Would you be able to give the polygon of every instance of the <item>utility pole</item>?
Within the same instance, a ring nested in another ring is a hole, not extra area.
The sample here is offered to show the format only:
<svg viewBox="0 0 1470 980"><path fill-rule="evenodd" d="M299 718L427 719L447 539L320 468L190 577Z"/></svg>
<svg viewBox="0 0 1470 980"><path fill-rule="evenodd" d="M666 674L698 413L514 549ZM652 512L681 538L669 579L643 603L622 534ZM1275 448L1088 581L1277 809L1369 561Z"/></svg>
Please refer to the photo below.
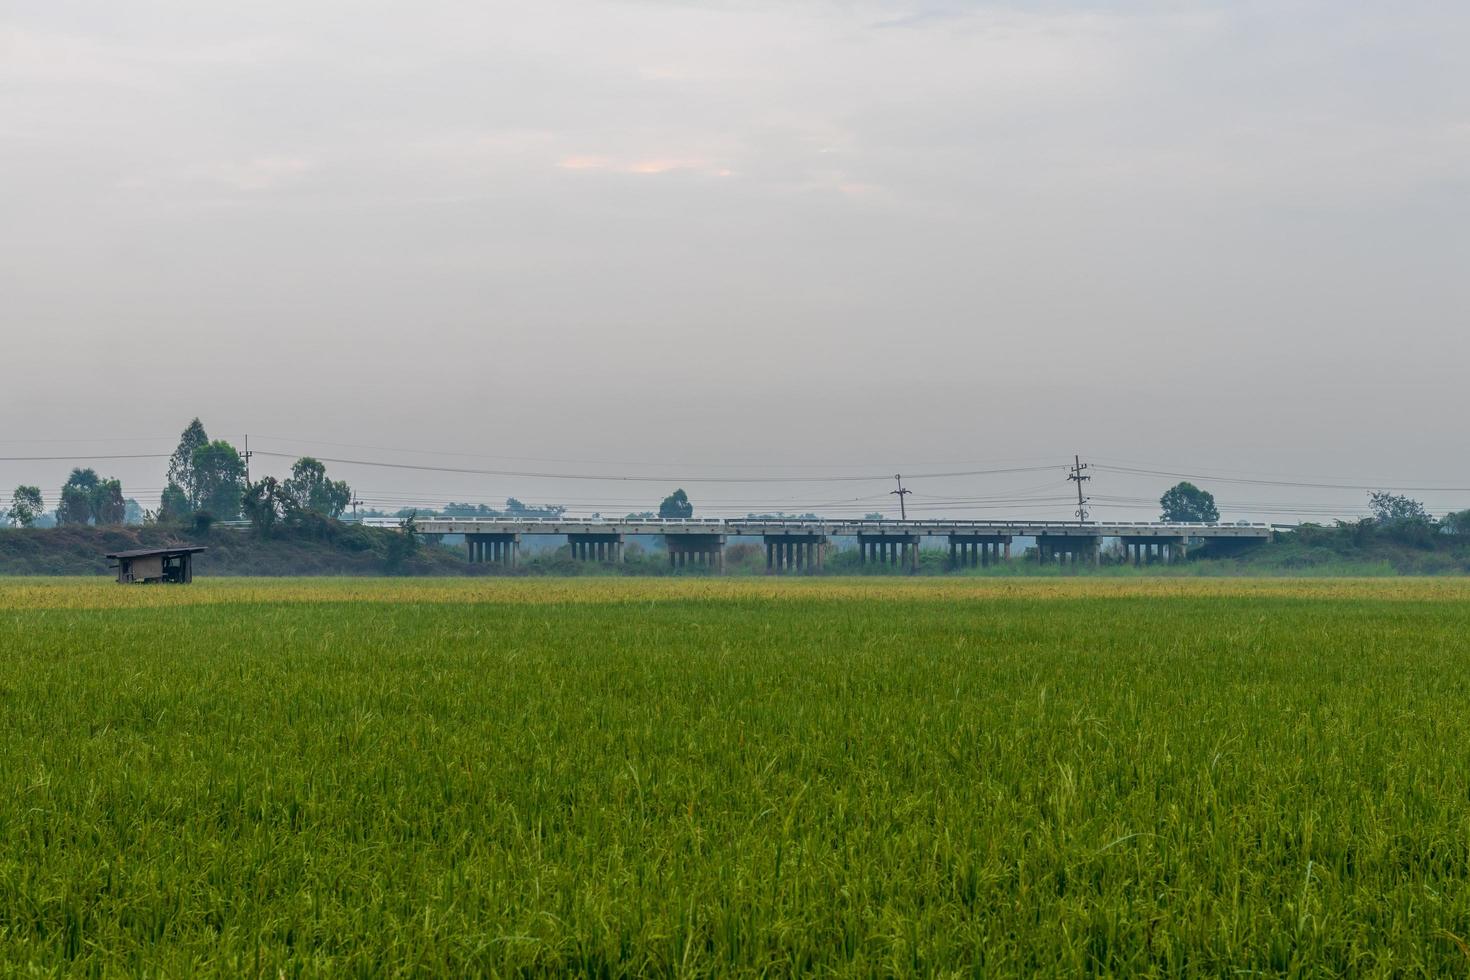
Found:
<svg viewBox="0 0 1470 980"><path fill-rule="evenodd" d="M361 500L356 498L354 493L353 498L350 502L350 506L352 507L353 518L355 522L357 518L357 509L359 505L364 504Z"/></svg>
<svg viewBox="0 0 1470 980"><path fill-rule="evenodd" d="M898 496L901 510L901 520L906 520L905 496L913 492L903 487L901 480L901 475L896 474L895 477L899 488L889 493Z"/></svg>
<svg viewBox="0 0 1470 980"><path fill-rule="evenodd" d="M1088 464L1080 464L1080 456L1074 455L1074 466L1069 473L1068 480L1075 482L1077 486L1078 506L1075 512L1080 522L1087 522L1088 512L1086 508L1087 499L1083 494L1082 483L1092 478L1083 471L1088 470Z"/></svg>
<svg viewBox="0 0 1470 980"><path fill-rule="evenodd" d="M244 470L245 482L247 486L250 482L249 465L252 454L248 446L248 433L244 437L244 450L239 455L244 465Z"/></svg>

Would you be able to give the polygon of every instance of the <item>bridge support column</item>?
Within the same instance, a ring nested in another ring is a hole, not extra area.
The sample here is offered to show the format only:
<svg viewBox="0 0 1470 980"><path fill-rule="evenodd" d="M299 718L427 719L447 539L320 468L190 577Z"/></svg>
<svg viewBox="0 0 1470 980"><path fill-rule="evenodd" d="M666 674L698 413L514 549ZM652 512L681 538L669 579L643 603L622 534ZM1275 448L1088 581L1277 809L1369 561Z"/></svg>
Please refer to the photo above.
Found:
<svg viewBox="0 0 1470 980"><path fill-rule="evenodd" d="M709 572L718 573L724 571L724 550L727 536L721 534L699 533L681 533L665 533L664 538L671 569L702 568ZM768 553L768 562L773 557Z"/></svg>
<svg viewBox="0 0 1470 980"><path fill-rule="evenodd" d="M1010 535L995 534L955 533L949 536L951 555L951 566L956 567L989 567L992 563L999 562L1002 548L1009 549Z"/></svg>
<svg viewBox="0 0 1470 980"><path fill-rule="evenodd" d="M481 534L467 533L465 537L468 563L473 564L499 564L513 567L516 561L520 534L514 533L491 533Z"/></svg>
<svg viewBox="0 0 1470 980"><path fill-rule="evenodd" d="M917 571L919 564L919 552L920 536L896 530L882 530L866 531L858 534L858 545L865 564L870 560L885 565ZM963 561L963 555L955 548L952 561Z"/></svg>
<svg viewBox="0 0 1470 980"><path fill-rule="evenodd" d="M622 532L575 532L567 534L570 558L575 561L604 562L614 560L614 556L621 557L624 538Z"/></svg>
<svg viewBox="0 0 1470 980"><path fill-rule="evenodd" d="M790 571L805 572L821 570L824 563L823 552L827 541L826 536L803 530L799 531L794 530L788 533L768 534L764 536L767 559L767 572L777 574Z"/></svg>
<svg viewBox="0 0 1470 980"><path fill-rule="evenodd" d="M1086 564L1095 565L1100 561L1101 536L1093 534L1062 534L1041 536L1037 538L1038 559L1041 564L1047 564L1055 558L1062 567L1075 567Z"/></svg>
<svg viewBox="0 0 1470 980"><path fill-rule="evenodd" d="M1168 565L1184 560L1187 555L1188 538L1183 536L1148 535L1150 536L1125 536L1118 538L1122 547L1125 562L1131 562L1135 567L1149 565L1156 563Z"/></svg>

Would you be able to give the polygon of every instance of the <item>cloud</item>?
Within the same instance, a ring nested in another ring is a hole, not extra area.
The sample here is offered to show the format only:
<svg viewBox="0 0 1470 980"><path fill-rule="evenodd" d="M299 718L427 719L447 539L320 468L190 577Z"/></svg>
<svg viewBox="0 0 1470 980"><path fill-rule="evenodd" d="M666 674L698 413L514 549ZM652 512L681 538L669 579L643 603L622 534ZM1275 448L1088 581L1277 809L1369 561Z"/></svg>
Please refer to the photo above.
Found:
<svg viewBox="0 0 1470 980"><path fill-rule="evenodd" d="M224 165L213 169L211 176L221 184L240 192L253 193L272 191L297 182L316 168L312 160L298 156L260 156L241 163Z"/></svg>
<svg viewBox="0 0 1470 980"><path fill-rule="evenodd" d="M667 173L677 171L701 171L708 170L710 165L707 161L697 159L675 158L665 158L644 159L635 161L626 165L625 171L629 173L650 175Z"/></svg>
<svg viewBox="0 0 1470 980"><path fill-rule="evenodd" d="M597 154L573 154L562 157L555 162L558 169L573 171L601 171L632 175L650 176L682 172L729 178L736 173L732 167L699 157L659 156L620 158Z"/></svg>
<svg viewBox="0 0 1470 980"><path fill-rule="evenodd" d="M555 164L560 168L566 170L604 170L610 167L610 161L605 157L595 155L576 154L563 157Z"/></svg>

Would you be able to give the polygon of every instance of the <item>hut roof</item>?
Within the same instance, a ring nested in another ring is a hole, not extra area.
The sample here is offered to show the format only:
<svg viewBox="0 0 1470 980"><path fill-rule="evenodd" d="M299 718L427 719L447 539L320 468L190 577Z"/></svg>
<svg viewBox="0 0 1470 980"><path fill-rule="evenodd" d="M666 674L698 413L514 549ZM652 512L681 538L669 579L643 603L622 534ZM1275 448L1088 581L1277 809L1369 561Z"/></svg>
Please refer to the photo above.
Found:
<svg viewBox="0 0 1470 980"><path fill-rule="evenodd" d="M207 549L201 546L178 546L172 547L141 549L129 550L106 554L105 557L109 559L133 559L145 557L160 556L164 557L198 553Z"/></svg>

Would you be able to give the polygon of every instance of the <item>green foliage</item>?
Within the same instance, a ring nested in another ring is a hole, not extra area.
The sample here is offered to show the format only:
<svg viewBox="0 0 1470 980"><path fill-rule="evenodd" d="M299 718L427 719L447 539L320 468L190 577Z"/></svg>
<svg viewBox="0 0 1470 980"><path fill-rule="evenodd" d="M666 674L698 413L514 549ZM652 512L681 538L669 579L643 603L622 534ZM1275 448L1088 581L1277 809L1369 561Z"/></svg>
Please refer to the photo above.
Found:
<svg viewBox="0 0 1470 980"><path fill-rule="evenodd" d="M563 505L528 505L516 498L512 497L507 499L504 509L497 509L485 504L456 503L452 502L439 511L424 511L412 508L413 513L424 516L434 516L476 518L514 517L533 518L559 518L567 511ZM406 508L399 511L396 516L406 516L412 509Z"/></svg>
<svg viewBox="0 0 1470 980"><path fill-rule="evenodd" d="M57 510L57 524L62 525L81 525L85 524L110 525L123 523L126 507L120 482L116 479L101 479L91 468L73 470L62 490L61 500Z"/></svg>
<svg viewBox="0 0 1470 980"><path fill-rule="evenodd" d="M88 468L74 468L68 478L65 485L75 487L86 491L90 491L98 486L102 481L94 469Z"/></svg>
<svg viewBox="0 0 1470 980"><path fill-rule="evenodd" d="M505 516L532 518L559 518L565 513L566 507L558 505L526 505L516 498L511 497L506 500Z"/></svg>
<svg viewBox="0 0 1470 980"><path fill-rule="evenodd" d="M181 435L180 442L171 456L167 474L169 486L179 488L184 494L186 507L171 516L179 520L185 519L188 514L201 506L202 491L195 473L195 452L208 445L210 441L200 420L195 417Z"/></svg>
<svg viewBox="0 0 1470 980"><path fill-rule="evenodd" d="M1369 493L1370 508L1376 521L1384 525L1400 523L1429 524L1432 518L1421 502L1402 495L1397 495L1383 491L1374 491Z"/></svg>
<svg viewBox="0 0 1470 980"><path fill-rule="evenodd" d="M162 493L159 511L156 516L156 523L165 524L183 524L189 520L193 510L186 492L175 483L170 482Z"/></svg>
<svg viewBox="0 0 1470 980"><path fill-rule="evenodd" d="M32 527L44 511L44 501L40 490L37 486L18 485L13 492L10 506L6 513L7 518L14 524L21 527Z"/></svg>
<svg viewBox="0 0 1470 980"><path fill-rule="evenodd" d="M1437 535L1432 518L1422 503L1405 496L1379 491L1369 493L1370 506L1380 533L1399 542L1425 548L1433 546Z"/></svg>
<svg viewBox="0 0 1470 980"><path fill-rule="evenodd" d="M91 518L91 497L87 490L75 485L67 485L62 488L60 501L56 511L57 526L83 525L88 524Z"/></svg>
<svg viewBox="0 0 1470 980"><path fill-rule="evenodd" d="M250 521L256 532L262 537L270 537L291 506L290 497L275 478L267 476L258 481L247 484L242 494L241 507L243 516Z"/></svg>
<svg viewBox="0 0 1470 980"><path fill-rule="evenodd" d="M98 526L124 524L126 513L126 502L123 496L120 480L114 479L100 480L90 491L89 500L92 522Z"/></svg>
<svg viewBox="0 0 1470 980"><path fill-rule="evenodd" d="M206 514L213 520L234 520L239 516L244 485L244 463L235 447L226 441L217 440L195 448L189 470L193 484L192 504L196 513Z"/></svg>
<svg viewBox="0 0 1470 980"><path fill-rule="evenodd" d="M687 519L693 517L694 509L684 489L677 489L661 502L658 513L660 519Z"/></svg>
<svg viewBox="0 0 1470 980"><path fill-rule="evenodd" d="M324 464L312 457L302 457L293 464L291 474L281 485L290 508L335 519L339 517L351 503L353 493L346 482L328 480Z"/></svg>
<svg viewBox="0 0 1470 980"><path fill-rule="evenodd" d="M1466 536L1470 536L1470 509L1447 514L1440 523L1441 529L1447 534Z"/></svg>
<svg viewBox="0 0 1470 980"><path fill-rule="evenodd" d="M224 582L206 579L180 591L66 583L47 606L33 586L0 586L0 657L5 725L0 727L0 866L5 958L28 974L96 976L1462 976L1470 881L1465 871L1470 609L1466 595L1246 584L1238 591L1068 595L1049 583L1006 583L1006 595L840 585L781 591L590 583L519 583Z"/></svg>
<svg viewBox="0 0 1470 980"><path fill-rule="evenodd" d="M406 561L419 550L419 536L416 520L416 512L411 512L401 520L398 533L389 540L385 557L385 570L390 574L401 574Z"/></svg>
<svg viewBox="0 0 1470 980"><path fill-rule="evenodd" d="M1161 520L1176 522L1214 522L1219 520L1219 512L1212 494L1199 488L1190 482L1184 481L1166 491L1160 499L1160 504L1162 511Z"/></svg>

